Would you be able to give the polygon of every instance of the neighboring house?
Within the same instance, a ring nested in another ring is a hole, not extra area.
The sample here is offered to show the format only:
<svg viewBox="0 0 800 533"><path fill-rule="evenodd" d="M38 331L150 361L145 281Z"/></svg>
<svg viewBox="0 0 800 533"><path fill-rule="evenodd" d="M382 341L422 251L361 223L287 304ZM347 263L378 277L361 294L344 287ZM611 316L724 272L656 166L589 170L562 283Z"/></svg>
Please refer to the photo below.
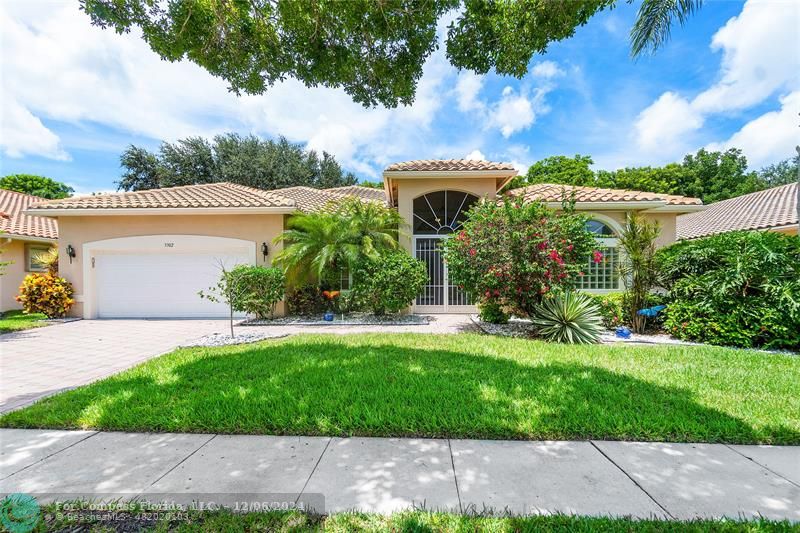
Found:
<svg viewBox="0 0 800 533"><path fill-rule="evenodd" d="M798 235L798 205L799 199L798 183L793 183L745 195L711 204L702 212L683 215L678 217L678 239L693 239L738 230L766 230Z"/></svg>
<svg viewBox="0 0 800 533"><path fill-rule="evenodd" d="M4 268L4 274L0 276L0 311L22 308L15 299L23 279L29 272L39 272L45 270L33 260L37 254L53 247L58 240L58 225L56 220L47 217L25 214L24 210L34 203L43 202L42 198L8 190L0 189L0 225L0 262L12 262Z"/></svg>
<svg viewBox="0 0 800 533"><path fill-rule="evenodd" d="M281 246L273 241L285 229L287 219L296 212L313 212L352 195L366 201L382 201L397 209L410 227L401 240L402 247L428 264L429 283L417 299L413 310L426 313L469 312L475 309L465 294L449 282L447 268L437 244L460 226L469 207L481 198L493 200L518 172L509 164L464 160L424 160L393 164L384 171L384 191L356 186L321 190L302 187L265 191L228 183L218 183L49 201L29 208L28 213L58 218L60 227L60 273L75 285L77 303L72 313L86 318L107 317L214 317L227 315L224 306L200 299L196 292L217 283L220 263L268 265ZM551 185L537 185L510 192L560 208L562 196L575 192L576 208L591 213L590 228L602 238L607 260L599 266L591 264L583 287L600 292L617 289L620 283L615 274L617 236L628 212L637 210L662 224L661 245L675 241L675 216L703 208L698 199L649 193ZM76 252L71 259L66 252L68 245Z"/></svg>

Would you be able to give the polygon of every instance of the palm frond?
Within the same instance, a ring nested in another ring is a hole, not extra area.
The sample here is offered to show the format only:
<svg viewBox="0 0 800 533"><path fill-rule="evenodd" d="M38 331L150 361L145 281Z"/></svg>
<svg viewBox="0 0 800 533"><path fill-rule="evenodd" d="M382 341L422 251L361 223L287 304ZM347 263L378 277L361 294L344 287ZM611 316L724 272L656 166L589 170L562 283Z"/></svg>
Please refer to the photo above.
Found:
<svg viewBox="0 0 800 533"><path fill-rule="evenodd" d="M703 0L643 0L633 27L631 31L631 55L636 58L645 52L654 52L670 39L672 23L676 19L682 27L691 15L702 6Z"/></svg>

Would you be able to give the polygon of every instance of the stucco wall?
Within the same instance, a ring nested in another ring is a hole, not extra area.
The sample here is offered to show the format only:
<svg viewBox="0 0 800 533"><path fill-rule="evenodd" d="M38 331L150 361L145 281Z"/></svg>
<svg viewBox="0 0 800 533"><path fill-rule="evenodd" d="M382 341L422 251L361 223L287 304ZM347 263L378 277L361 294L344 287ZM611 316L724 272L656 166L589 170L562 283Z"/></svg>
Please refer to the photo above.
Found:
<svg viewBox="0 0 800 533"><path fill-rule="evenodd" d="M6 266L4 270L5 273L0 277L0 311L4 311L14 309L21 309L21 305L15 300L24 277L29 273L26 269L26 259L25 248L26 244L45 246L49 246L49 243L40 241L6 240L6 238L0 238L1 247L0 261L3 262L11 261L12 263Z"/></svg>
<svg viewBox="0 0 800 533"><path fill-rule="evenodd" d="M59 217L59 273L74 285L77 303L70 312L70 316L82 316L84 283L83 276L83 262L89 258L83 258L83 245L88 242L123 237L153 235L199 235L235 238L256 242L256 264L270 266L281 245L273 243L273 239L280 234L284 226L284 218L282 214L256 215L164 215ZM269 256L265 262L260 251L261 242L267 242L270 248ZM70 262L66 252L66 246L72 244L78 256ZM281 315L284 311L284 306L281 302L275 310Z"/></svg>
<svg viewBox="0 0 800 533"><path fill-rule="evenodd" d="M4 268L4 273L0 278L0 310L4 311L12 309L18 309L22 307L13 299L18 293L18 289L25 275L25 265L24 242L16 240L12 240L2 245L2 254L0 254L0 261L5 262L13 262Z"/></svg>
<svg viewBox="0 0 800 533"><path fill-rule="evenodd" d="M644 213L645 220L658 222L661 230L655 244L659 247L668 246L676 241L676 223L677 213ZM627 212L623 211L581 211L589 215L604 215L614 220L621 226L625 226Z"/></svg>

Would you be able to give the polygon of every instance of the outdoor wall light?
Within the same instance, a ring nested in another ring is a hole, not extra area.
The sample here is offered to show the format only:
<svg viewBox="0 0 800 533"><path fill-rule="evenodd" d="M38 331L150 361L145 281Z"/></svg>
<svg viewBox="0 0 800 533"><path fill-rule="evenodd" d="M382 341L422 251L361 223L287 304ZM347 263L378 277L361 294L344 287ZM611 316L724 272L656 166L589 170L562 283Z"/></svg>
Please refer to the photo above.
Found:
<svg viewBox="0 0 800 533"><path fill-rule="evenodd" d="M262 242L261 249L264 261L266 262L269 251L269 247L267 243L266 242Z"/></svg>
<svg viewBox="0 0 800 533"><path fill-rule="evenodd" d="M76 257L76 252L74 247L70 244L66 246L66 252L71 264L72 264L72 259Z"/></svg>

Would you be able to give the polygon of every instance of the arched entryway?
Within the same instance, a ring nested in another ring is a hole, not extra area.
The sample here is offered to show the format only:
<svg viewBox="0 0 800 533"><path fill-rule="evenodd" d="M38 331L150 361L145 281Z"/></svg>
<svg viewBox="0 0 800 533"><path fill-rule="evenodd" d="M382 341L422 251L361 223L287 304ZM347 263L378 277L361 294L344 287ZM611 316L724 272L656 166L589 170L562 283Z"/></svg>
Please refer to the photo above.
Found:
<svg viewBox="0 0 800 533"><path fill-rule="evenodd" d="M428 283L415 301L415 311L426 313L451 313L472 312L474 308L468 296L465 292L449 282L449 275L441 248L442 241L451 234L459 230L466 217L466 212L478 199L476 195L456 190L442 190L423 194L413 200L413 248L415 256L426 264L428 273Z"/></svg>

